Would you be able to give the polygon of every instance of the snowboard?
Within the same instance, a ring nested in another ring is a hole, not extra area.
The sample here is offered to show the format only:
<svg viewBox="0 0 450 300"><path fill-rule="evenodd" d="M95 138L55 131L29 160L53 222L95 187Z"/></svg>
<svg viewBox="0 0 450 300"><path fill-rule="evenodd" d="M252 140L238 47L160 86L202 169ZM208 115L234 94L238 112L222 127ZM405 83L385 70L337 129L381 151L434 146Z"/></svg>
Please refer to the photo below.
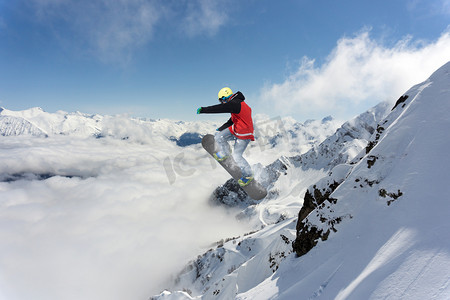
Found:
<svg viewBox="0 0 450 300"><path fill-rule="evenodd" d="M255 200L260 200L266 197L267 193L266 189L259 183L254 179L246 186L240 186L247 194L250 197ZM219 164L237 181L242 177L242 173L240 168L235 161L231 155L223 161L218 161ZM213 154L219 151L219 147L215 140L213 135L207 133L202 139L202 146L210 155L214 157Z"/></svg>

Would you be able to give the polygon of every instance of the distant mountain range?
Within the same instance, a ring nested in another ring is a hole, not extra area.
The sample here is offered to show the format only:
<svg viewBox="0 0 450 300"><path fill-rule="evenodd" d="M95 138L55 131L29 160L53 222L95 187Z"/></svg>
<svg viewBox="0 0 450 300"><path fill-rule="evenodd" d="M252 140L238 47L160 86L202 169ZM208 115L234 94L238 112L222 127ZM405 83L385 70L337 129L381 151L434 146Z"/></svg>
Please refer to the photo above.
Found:
<svg viewBox="0 0 450 300"><path fill-rule="evenodd" d="M106 116L96 114L92 115L79 112L70 112L59 111L55 113L49 113L38 107L20 111L13 111L0 107L0 136L27 136L44 137L64 135L87 138L91 137L100 138L108 137L143 142L152 137L164 137L175 142L178 146L183 147L200 144L202 135L213 132L222 124L206 121L187 122L164 119L159 120L132 118L126 115ZM301 123L289 118L270 118L262 116L255 116L255 129L257 133L258 143L261 147L273 147L287 141L293 142L289 147L296 153L316 145L331 134L341 124L330 116L320 121L311 120Z"/></svg>

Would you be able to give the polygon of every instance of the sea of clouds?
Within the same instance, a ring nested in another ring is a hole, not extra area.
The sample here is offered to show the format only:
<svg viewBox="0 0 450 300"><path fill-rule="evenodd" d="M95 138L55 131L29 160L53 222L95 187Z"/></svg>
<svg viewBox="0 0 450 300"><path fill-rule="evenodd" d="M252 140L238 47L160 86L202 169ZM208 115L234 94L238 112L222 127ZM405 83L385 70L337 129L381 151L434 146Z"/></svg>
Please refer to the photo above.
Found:
<svg viewBox="0 0 450 300"><path fill-rule="evenodd" d="M2 175L0 192L0 299L16 300L21 299L113 299L145 299L150 295L159 293L167 281L188 261L211 247L211 243L219 239L243 234L251 229L249 224L239 223L232 216L233 212L209 205L208 199L214 189L229 178L226 172L220 172L198 145L181 149L164 137L153 137L145 143L126 139L60 136L46 138L20 137L3 137L0 146L0 168Z"/></svg>

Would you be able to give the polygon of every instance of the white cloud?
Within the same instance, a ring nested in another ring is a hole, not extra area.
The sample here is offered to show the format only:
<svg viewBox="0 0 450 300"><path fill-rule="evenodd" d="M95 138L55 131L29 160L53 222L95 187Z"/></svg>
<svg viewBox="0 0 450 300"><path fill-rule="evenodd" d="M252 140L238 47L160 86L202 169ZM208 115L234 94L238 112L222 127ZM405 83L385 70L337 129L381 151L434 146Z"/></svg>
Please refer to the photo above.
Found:
<svg viewBox="0 0 450 300"><path fill-rule="evenodd" d="M430 42L414 41L411 36L404 38L391 47L386 46L370 37L370 31L365 30L355 36L341 38L332 52L321 66L317 66L314 59L304 57L296 71L288 76L284 82L268 84L261 90L261 98L274 107L281 113L301 114L305 119L331 115L340 118L347 119L364 111L354 111L363 107L367 109L381 101L388 100L394 101L411 86L424 80L434 71L445 63L450 60L450 31L445 31L438 40Z"/></svg>
<svg viewBox="0 0 450 300"><path fill-rule="evenodd" d="M442 0L442 7L441 12L445 14L450 15L450 0Z"/></svg>
<svg viewBox="0 0 450 300"><path fill-rule="evenodd" d="M216 240L241 234L251 230L247 224L240 224L221 209L211 207L207 201L213 189L228 178L227 173L217 168L213 169L206 153L200 151L201 146L182 150L167 140L154 138L146 144L111 139L75 138L71 136L57 136L48 138L14 137L5 139L0 146L0 171L10 174L32 172L40 174L59 174L80 176L85 178L57 176L44 180L19 180L11 182L0 182L0 298L13 300L24 299L121 299L146 299L166 287L165 280L179 271L181 267ZM179 174L173 184L169 183L163 164L164 159L168 157L172 160L180 153L184 154L180 169L194 171L189 174ZM131 131L135 132L136 126L124 123Z"/></svg>
<svg viewBox="0 0 450 300"><path fill-rule="evenodd" d="M428 17L426 18L440 17L443 15L450 15L450 0L436 0L432 1L426 0L410 0L406 3L406 7L413 18L419 18Z"/></svg>
<svg viewBox="0 0 450 300"><path fill-rule="evenodd" d="M198 0L196 1L189 2L188 6L182 27L185 32L190 36L194 36L205 33L208 35L212 35L216 34L220 27L224 25L228 18L227 14L228 10L226 9L228 1L212 0Z"/></svg>
<svg viewBox="0 0 450 300"><path fill-rule="evenodd" d="M177 1L145 0L98 0L94 1L84 0L75 1L63 0L32 0L33 8L36 15L42 23L52 28L54 32L62 43L66 44L68 49L75 47L77 51L88 52L104 62L119 62L126 63L132 58L134 51L152 41L157 26L161 25L160 30L168 30L172 29L179 30L191 37L204 34L209 35L215 35L220 27L224 25L227 18L226 7L223 1L200 0L183 2ZM175 26L167 24L176 24Z"/></svg>
<svg viewBox="0 0 450 300"><path fill-rule="evenodd" d="M34 0L34 9L41 22L51 27L60 40L69 45L66 47L75 47L77 51L85 51L89 52L104 62L117 61L126 63L135 48L139 47L150 41L154 33L154 27L161 15L161 10L158 5L159 1L131 0L125 1L115 0L111 1L103 0L92 1L82 0L78 1L56 0Z"/></svg>

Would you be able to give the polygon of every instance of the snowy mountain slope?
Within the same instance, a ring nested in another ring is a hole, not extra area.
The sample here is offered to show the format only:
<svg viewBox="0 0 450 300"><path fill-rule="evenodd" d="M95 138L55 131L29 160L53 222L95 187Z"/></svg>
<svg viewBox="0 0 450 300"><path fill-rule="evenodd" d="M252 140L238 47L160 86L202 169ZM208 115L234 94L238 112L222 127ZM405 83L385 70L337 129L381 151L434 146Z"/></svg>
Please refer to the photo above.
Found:
<svg viewBox="0 0 450 300"><path fill-rule="evenodd" d="M446 128L450 128L450 62L433 74L427 81L412 88L405 93L404 103L396 108L380 125L384 127L383 133L374 137L374 146L356 165L346 168L348 172L337 172L343 181L329 180L339 184L324 202L303 220L299 220L297 238L293 248L303 257L296 260L292 257L291 263L304 271L298 272L290 267L283 270L254 291L265 298L289 299L294 294L301 298L313 297L319 299L448 299L450 295L449 283L450 277L450 243L447 237L450 227L448 219L449 201L448 170L450 163L445 151L450 145L449 135ZM307 241L318 245L305 254L301 246ZM291 282L290 288L281 290L275 287L286 284L281 278ZM292 272L299 276L294 283L285 272ZM323 181L317 185L316 190L327 185ZM242 299L255 296L251 290ZM315 257L321 257L322 261L313 261Z"/></svg>
<svg viewBox="0 0 450 300"><path fill-rule="evenodd" d="M366 147L369 140L376 130L378 122L384 118L389 113L390 107L389 102L381 102L381 103L358 116L345 123L337 130L335 134L329 137L322 143L300 157L294 157L290 159L295 163L300 164L303 169L322 169L329 170L339 164L346 163L353 159L362 149Z"/></svg>
<svg viewBox="0 0 450 300"><path fill-rule="evenodd" d="M1 136L9 136L28 135L41 137L45 137L48 135L44 131L30 123L30 122L24 119L19 117L15 117L7 116L0 115L0 120Z"/></svg>
<svg viewBox="0 0 450 300"><path fill-rule="evenodd" d="M266 226L258 232L231 240L201 257L191 265L192 269L180 275L174 290L186 288L184 292L165 292L153 298L158 299L401 299L450 299L450 243L447 237L450 227L448 216L450 210L448 176L450 161L447 157L450 140L447 128L450 128L450 62L438 70L425 82L408 90L390 114L376 126L369 143L351 162L334 167L329 175L309 187L304 202L310 202L312 210L304 211L300 219L293 217ZM289 245L295 236L294 248L297 253L289 253L294 249ZM244 250L240 245L249 245ZM260 206L269 205L261 202Z"/></svg>
<svg viewBox="0 0 450 300"><path fill-rule="evenodd" d="M182 287L186 293L182 299L191 299L189 295L200 295L206 299L233 299L239 291L245 291L257 285L276 271L280 262L288 256L292 251L291 242L295 236L294 225L291 221L286 221L273 226L269 229L255 233L251 233L242 237L234 238L219 246L215 249L210 250L191 264L187 266L181 275L175 280L175 287Z"/></svg>
<svg viewBox="0 0 450 300"><path fill-rule="evenodd" d="M148 135L151 137L158 136L179 138L184 132L194 132L205 133L210 131L214 128L215 124L210 122L189 122L166 120L151 120L131 118L125 115L110 116L92 115L76 112L69 113L63 111L59 111L55 113L49 113L44 111L40 108L33 108L21 111L13 111L2 108L0 111L0 121L4 118L10 121L0 123L0 134L4 136L33 135L42 136L38 133L43 132L49 136L60 135L67 135L81 137L103 137L108 136L121 139L129 139L146 143L149 141ZM30 127L33 129L24 130Z"/></svg>
<svg viewBox="0 0 450 300"><path fill-rule="evenodd" d="M254 117L255 129L255 133L259 141L254 145L250 144L250 146L257 147L264 151L269 150L265 147L275 148L277 146L277 151L283 151L277 155L289 155L293 153L303 154L313 147L318 145L325 139L335 132L342 122L335 120L330 116L326 117L321 120L308 120L303 123L297 121L290 117L280 118L269 118L262 115L257 115ZM263 164L267 164L264 160Z"/></svg>
<svg viewBox="0 0 450 300"><path fill-rule="evenodd" d="M49 113L44 111L40 108L37 107L22 111L14 111L3 109L0 112L0 117L8 117L11 119L16 119L15 124L3 124L0 128L1 135L37 135L33 131L39 131L43 132L47 135L67 134L79 136L87 136L97 134L100 132L98 125L102 118L98 115L91 115L83 114L78 112L74 113L68 113L61 111L54 113ZM30 132L11 129L15 128L23 127L21 123L31 124L34 129L35 130ZM5 130L9 130L10 134L5 134Z"/></svg>

